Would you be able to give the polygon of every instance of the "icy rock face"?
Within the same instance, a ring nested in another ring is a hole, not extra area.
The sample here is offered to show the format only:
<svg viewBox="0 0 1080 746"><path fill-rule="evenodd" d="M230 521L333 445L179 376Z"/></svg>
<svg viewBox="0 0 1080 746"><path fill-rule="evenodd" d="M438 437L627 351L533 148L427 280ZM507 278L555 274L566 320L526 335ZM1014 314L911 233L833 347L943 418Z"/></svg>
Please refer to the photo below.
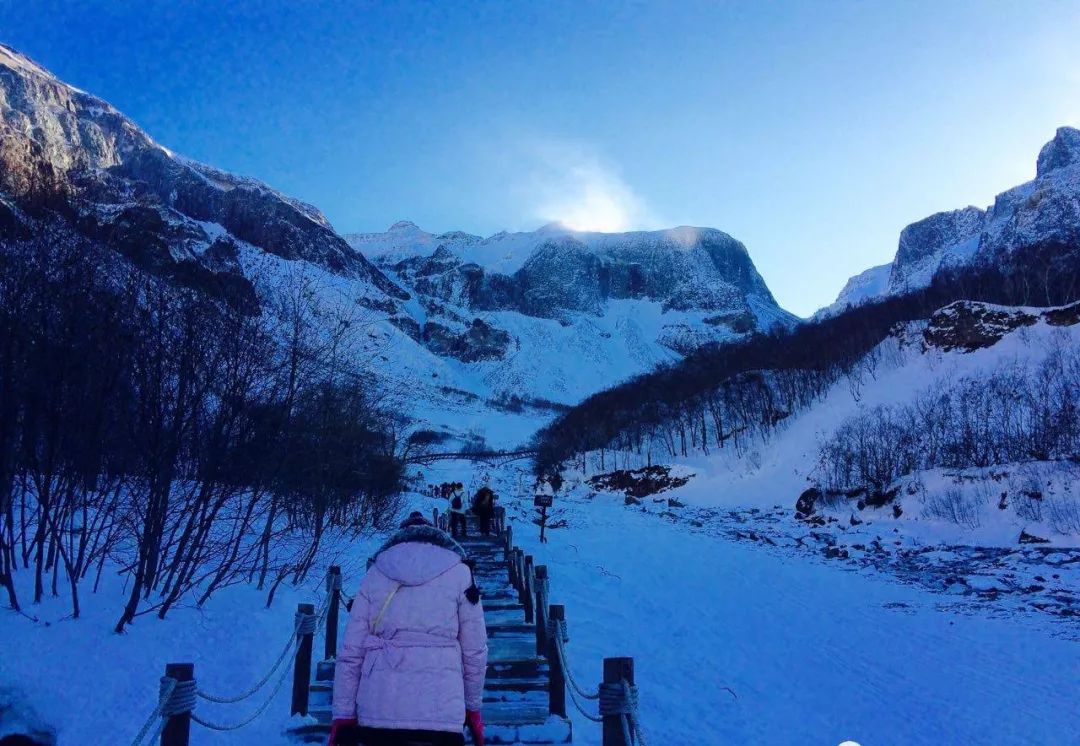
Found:
<svg viewBox="0 0 1080 746"><path fill-rule="evenodd" d="M346 240L416 295L428 318L418 320L395 319L394 324L437 354L465 360L491 360L516 348L526 359L551 360L551 350L532 349L533 343L515 331L521 322L498 314L515 314L581 331L583 340L596 335L608 354L627 355L643 364L656 364L671 352L684 355L707 343L737 339L748 334L795 322L795 318L779 307L741 243L719 230L689 227L613 234L578 232L554 223L528 233L499 233L485 239L461 232L433 234L403 220L383 233L348 234ZM509 324L511 343L480 344L481 352L455 341L467 319L483 311L492 327ZM619 303L629 303L648 316L648 328L623 316L630 308ZM550 338L554 332L527 322L537 340ZM604 354L594 347L589 357Z"/></svg>
<svg viewBox="0 0 1080 746"><path fill-rule="evenodd" d="M0 193L21 218L51 214L67 217L73 230L114 245L143 267L174 278L199 278L200 289L211 290L214 276L223 276L236 287L246 284L235 263L205 256L209 248L217 245L216 256L236 253L235 244L244 243L286 259L304 259L336 273L364 281L380 302L408 296L338 236L318 209L287 197L262 184L178 157L159 145L108 103L71 87L14 50L0 44ZM222 241L234 244L233 250L220 247Z"/></svg>
<svg viewBox="0 0 1080 746"><path fill-rule="evenodd" d="M814 316L815 320L837 314L847 309L878 298L887 291L893 266L891 263L873 267L861 273L850 278L842 289L835 302L829 306L819 310Z"/></svg>
<svg viewBox="0 0 1080 746"><path fill-rule="evenodd" d="M593 314L601 314L603 297L602 286L606 278L600 258L590 251L585 244L570 235L542 243L513 278L518 292L522 312L532 316L553 317L564 311L575 311Z"/></svg>
<svg viewBox="0 0 1080 746"><path fill-rule="evenodd" d="M1064 251L1080 254L1080 130L1064 127L1058 130L1054 139L1043 147L1038 159L1036 179L999 195L991 210L988 228L980 240L979 257L982 261L991 262L1016 254L1027 248L1057 244Z"/></svg>
<svg viewBox="0 0 1080 746"><path fill-rule="evenodd" d="M974 206L955 211L938 213L908 226L901 232L898 249L892 267L889 283L890 293L926 285L950 250L979 235L986 222L986 212Z"/></svg>

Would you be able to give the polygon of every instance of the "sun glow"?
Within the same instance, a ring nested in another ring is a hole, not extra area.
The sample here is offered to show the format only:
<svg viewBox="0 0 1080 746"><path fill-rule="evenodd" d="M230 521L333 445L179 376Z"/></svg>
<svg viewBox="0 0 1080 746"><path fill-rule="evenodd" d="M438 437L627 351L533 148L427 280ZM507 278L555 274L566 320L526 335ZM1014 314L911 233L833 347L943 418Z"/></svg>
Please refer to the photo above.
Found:
<svg viewBox="0 0 1080 746"><path fill-rule="evenodd" d="M562 143L547 143L535 151L536 167L532 175L530 193L535 201L534 216L545 223L556 222L576 231L618 232L640 227L651 221L644 203L618 175L614 169L606 165L584 147Z"/></svg>

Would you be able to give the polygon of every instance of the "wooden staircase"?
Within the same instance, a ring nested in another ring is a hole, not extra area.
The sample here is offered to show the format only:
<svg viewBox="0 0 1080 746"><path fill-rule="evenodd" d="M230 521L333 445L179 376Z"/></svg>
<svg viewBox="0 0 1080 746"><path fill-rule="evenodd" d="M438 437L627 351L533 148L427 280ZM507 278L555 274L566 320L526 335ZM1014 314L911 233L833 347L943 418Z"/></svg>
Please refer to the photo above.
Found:
<svg viewBox="0 0 1080 746"><path fill-rule="evenodd" d="M468 539L460 541L474 565L476 583L481 589L488 635L489 655L483 702L486 744L559 744L572 742L571 722L562 715L553 715L549 690L551 673L546 656L538 653L537 625L527 619L525 600L530 590L519 591L512 583L514 550L510 545L508 534L500 531L488 537L481 536L475 518L469 515ZM316 722L291 730L291 736L298 743L325 743L329 732L334 660L317 663L315 679L310 688L308 713ZM561 689L564 685L560 676L556 685ZM565 707L560 704L554 708L557 712ZM564 702L560 690L557 702ZM530 613L533 601L529 597Z"/></svg>

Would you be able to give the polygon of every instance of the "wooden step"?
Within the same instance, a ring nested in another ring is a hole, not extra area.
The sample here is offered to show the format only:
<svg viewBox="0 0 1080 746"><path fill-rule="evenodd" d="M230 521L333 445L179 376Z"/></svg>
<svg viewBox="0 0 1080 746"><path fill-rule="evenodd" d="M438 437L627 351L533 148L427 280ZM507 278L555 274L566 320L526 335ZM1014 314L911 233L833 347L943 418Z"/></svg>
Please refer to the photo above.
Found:
<svg viewBox="0 0 1080 746"><path fill-rule="evenodd" d="M498 606L484 602L485 615L485 620L489 629L505 625L523 625L524 615L523 607L519 604L515 604L508 606Z"/></svg>

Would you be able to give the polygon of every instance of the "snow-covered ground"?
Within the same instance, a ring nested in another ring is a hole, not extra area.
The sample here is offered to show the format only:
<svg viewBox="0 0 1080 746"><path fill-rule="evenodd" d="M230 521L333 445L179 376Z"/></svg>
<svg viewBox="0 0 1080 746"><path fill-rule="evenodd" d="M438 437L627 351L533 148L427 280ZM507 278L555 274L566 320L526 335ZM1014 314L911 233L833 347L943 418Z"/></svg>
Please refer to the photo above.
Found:
<svg viewBox="0 0 1080 746"><path fill-rule="evenodd" d="M583 684L597 681L604 656L630 655L635 658L642 717L651 743L837 744L850 739L862 744L1001 744L1068 743L1080 730L1080 713L1074 705L1080 660L1080 624L1043 615L1001 615L991 605L943 608L944 596L868 567L832 563L764 542L735 541L704 526L623 504L622 498L567 484L557 497L554 518L569 525L549 532L550 542L540 546L536 527L526 523L534 515L525 476L501 471L491 476L515 522L515 540L550 569L553 602L567 605L570 665ZM600 744L599 727L576 715L575 743ZM445 465L443 478L472 473L468 465Z"/></svg>
<svg viewBox="0 0 1080 746"><path fill-rule="evenodd" d="M298 603L319 603L324 597L325 571L330 564L341 564L346 578L357 579L380 538L372 537L357 541L329 541L303 586L280 585L270 608L265 608L267 593L245 585L229 587L214 595L202 609L195 608L193 599L172 609L164 621L153 615L138 617L122 636L113 632L125 597L119 579L107 569L97 594L82 591L83 617L73 620L62 580L59 598L46 597L40 605L32 604L32 570L15 573L25 613L0 609L0 700L14 698L18 706L4 717L0 706L0 738L18 726L27 706L37 714L35 719L57 730L57 743L90 746L130 744L157 703L159 680L167 663L193 662L199 687L216 696L236 696L248 690L268 672L292 637ZM265 713L240 730L221 734L193 725L192 744L282 744L288 718L291 690L291 660L287 660L265 687L242 703L222 705L199 702L198 715L217 724L232 725L248 718L273 695Z"/></svg>
<svg viewBox="0 0 1080 746"><path fill-rule="evenodd" d="M553 602L567 605L570 665L583 685L597 682L604 656L629 655L635 657L643 722L651 743L837 744L848 739L864 744L994 744L1067 743L1080 729L1080 713L1075 706L1080 631L1075 622L1042 615L999 614L994 605L946 606L947 597L866 566L829 562L781 545L731 539L720 513L714 526L647 499L643 507L624 505L622 497L570 483L559 493L552 519L566 526L549 531L550 542L540 546L531 508L531 479L523 467L495 468L446 461L424 470L423 483L457 479L473 489L490 480L513 521L516 542L550 568ZM303 589L282 588L270 610L263 609L265 595L241 586L223 590L202 609L176 608L165 621L142 617L121 637L112 632L121 590L107 581L97 598L85 598L86 617L66 621L67 606L60 598L28 609L29 617L0 612L0 680L32 702L44 721L60 727L60 742L107 746L130 742L155 701L158 675L167 661L193 661L202 687L226 695L245 690L269 669L290 633L296 603L320 598L321 566ZM194 744L286 744L288 680L263 716L238 732L219 734L196 727ZM321 565L343 563L347 594L358 584L366 559L382 536L338 544L324 554ZM263 693L238 706L198 705L201 716L226 724L244 719L262 699ZM599 727L574 713L575 744L600 744ZM413 493L410 507L443 507L440 502Z"/></svg>

